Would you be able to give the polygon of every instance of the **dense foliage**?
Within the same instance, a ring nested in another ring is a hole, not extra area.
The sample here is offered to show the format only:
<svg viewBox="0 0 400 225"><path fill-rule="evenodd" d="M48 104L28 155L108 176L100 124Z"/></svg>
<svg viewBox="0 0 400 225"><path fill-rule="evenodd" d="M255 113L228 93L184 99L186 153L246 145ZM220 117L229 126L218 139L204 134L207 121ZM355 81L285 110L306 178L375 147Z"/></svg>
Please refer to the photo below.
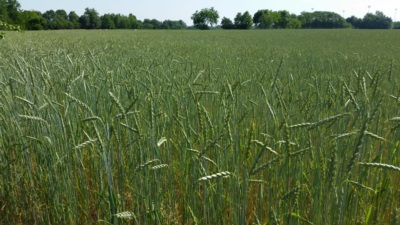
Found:
<svg viewBox="0 0 400 225"><path fill-rule="evenodd" d="M0 21L0 30L5 31L17 31L17 32L21 31L20 27L5 23L5 22ZM4 39L6 36L6 34L4 32L0 32L0 39Z"/></svg>
<svg viewBox="0 0 400 225"><path fill-rule="evenodd" d="M266 29L275 28L273 29L297 28L301 28L301 23L296 15L292 14L285 10L281 11L264 10L260 10L255 13L253 17L253 21L255 25L257 28Z"/></svg>
<svg viewBox="0 0 400 225"><path fill-rule="evenodd" d="M233 23L232 20L226 17L223 17L221 21L221 28L224 29L233 29L235 28Z"/></svg>
<svg viewBox="0 0 400 225"><path fill-rule="evenodd" d="M366 14L363 19L358 18L353 16L345 20L349 23L355 28L366 29L388 29L392 28L393 22L392 24L392 19L386 16L381 12L377 10L375 14L369 13Z"/></svg>
<svg viewBox="0 0 400 225"><path fill-rule="evenodd" d="M400 29L400 22L394 22L393 25L393 29Z"/></svg>
<svg viewBox="0 0 400 225"><path fill-rule="evenodd" d="M199 29L206 30L210 29L211 26L212 28L214 24L217 24L219 17L219 15L217 11L212 7L210 8L206 8L199 11L197 11L193 14L191 18L192 18L194 26Z"/></svg>
<svg viewBox="0 0 400 225"><path fill-rule="evenodd" d="M301 23L303 28L345 28L350 26L343 17L336 13L330 12L318 11L310 13L306 12L300 13L302 14L298 17Z"/></svg>
<svg viewBox="0 0 400 225"><path fill-rule="evenodd" d="M337 13L324 11L306 12L302 12L299 16L292 14L285 10L279 11L274 11L265 9L267 10L258 10L253 16L250 27L254 24L255 28L266 29L284 29L288 28L295 29L299 28L312 29L323 29L346 28L351 27L365 29L388 29L392 28L392 20L381 12L377 11L375 14L369 13L362 19L353 16L345 19ZM238 13L235 19L237 23L233 25L230 19L225 17L221 22L221 28L226 29L248 29L250 26L236 25L240 23L242 14Z"/></svg>
<svg viewBox="0 0 400 225"><path fill-rule="evenodd" d="M393 24L391 19L378 10L375 14L367 13L362 19L354 16L345 19L337 13L321 11L311 12L303 12L299 15L292 14L286 10L274 11L266 9L258 10L252 17L249 12L241 13L239 11L233 21L229 18L223 17L219 26L213 27L218 23L219 13L213 8L206 8L194 13L191 17L195 28L200 29L220 28L225 29L248 29L252 28L267 29L273 29L324 28L346 28L351 27L363 29L384 29L397 28ZM43 13L32 10L21 10L21 6L17 0L0 0L0 20L9 24L19 25L22 29L33 30L84 29L184 29L188 28L184 21L180 20L176 21L169 20L159 21L155 19L150 19L138 20L135 15L108 14L100 15L94 8L86 8L84 14L80 16L73 11L69 13L62 9L56 10L49 10Z"/></svg>
<svg viewBox="0 0 400 225"><path fill-rule="evenodd" d="M234 20L234 28L239 29L249 29L251 28L253 23L252 18L249 12L247 10L246 12L242 14L240 13L237 14Z"/></svg>
<svg viewBox="0 0 400 225"><path fill-rule="evenodd" d="M264 30L199 32L195 31L107 31L103 30L11 33L0 43L0 224L248 224L330 224L400 224L400 50L400 33L383 30L337 30Z"/></svg>
<svg viewBox="0 0 400 225"><path fill-rule="evenodd" d="M23 29L30 30L49 30L72 29L154 29L183 29L188 27L182 20L176 21L169 20L161 21L154 19L150 20L146 19L143 21L138 20L132 13L127 16L119 14L108 14L100 15L94 8L86 8L84 14L80 16L73 11L68 13L64 10L49 10L43 13L32 10L20 10L21 7L17 0L0 0L0 20L9 24L19 24Z"/></svg>

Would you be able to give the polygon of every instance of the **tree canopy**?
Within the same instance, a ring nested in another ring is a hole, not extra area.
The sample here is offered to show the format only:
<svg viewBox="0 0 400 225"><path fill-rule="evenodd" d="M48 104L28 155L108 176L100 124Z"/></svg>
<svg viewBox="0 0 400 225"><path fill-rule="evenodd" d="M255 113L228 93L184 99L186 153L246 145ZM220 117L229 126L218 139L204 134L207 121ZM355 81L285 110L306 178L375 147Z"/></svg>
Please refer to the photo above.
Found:
<svg viewBox="0 0 400 225"><path fill-rule="evenodd" d="M191 18L193 21L194 26L199 29L205 30L210 29L210 26L213 27L213 25L218 23L219 15L219 14L212 6L211 8L207 8L200 10L202 11L197 11L193 14Z"/></svg>
<svg viewBox="0 0 400 225"><path fill-rule="evenodd" d="M363 19L353 16L346 19L346 21L350 24L355 28L364 29L388 29L392 28L393 23L392 19L384 15L383 12L377 11L376 10L375 14L369 13L366 14ZM394 25L393 28L395 28Z"/></svg>
<svg viewBox="0 0 400 225"><path fill-rule="evenodd" d="M234 28L234 24L233 24L232 20L228 19L230 18L223 17L221 21L221 25L222 29L232 29Z"/></svg>
<svg viewBox="0 0 400 225"><path fill-rule="evenodd" d="M276 11L269 10L265 9L266 10L259 10L255 13L253 17L253 21L256 27L262 29L272 29L270 28L279 29L283 29L290 28L294 29L299 28L301 27L301 23L298 18L295 14L291 14L287 11L286 10Z"/></svg>
<svg viewBox="0 0 400 225"><path fill-rule="evenodd" d="M302 12L300 16L299 17L299 21L300 19L303 28L325 28L323 29L330 28L345 28L350 26L343 17L336 13L332 12L321 11L318 11L314 12Z"/></svg>
<svg viewBox="0 0 400 225"><path fill-rule="evenodd" d="M0 23L11 25L18 26L22 29L30 30L87 29L184 29L189 28L183 20L167 20L161 21L149 18L142 21L137 19L135 15L107 14L101 15L93 8L86 8L82 16L73 11L67 12L62 9L41 12L33 10L21 10L21 4L16 0L0 0ZM295 29L299 28L312 29L346 28L350 27L360 29L399 29L399 23L393 23L392 19L383 14L383 12L368 13L362 18L358 18L354 16L345 19L337 13L325 11L303 12L299 15L292 14L285 10L275 11L267 9L260 9L252 17L248 11L243 13L238 12L233 20L224 16L221 21L220 28L225 29L248 29L252 28L265 29ZM203 9L192 14L193 28L208 30L218 23L219 16L218 12L212 7ZM0 26L0 30L5 30L6 26Z"/></svg>
<svg viewBox="0 0 400 225"><path fill-rule="evenodd" d="M253 20L249 12L247 10L246 12L242 14L240 13L237 14L234 21L234 27L237 29L250 29L253 23Z"/></svg>

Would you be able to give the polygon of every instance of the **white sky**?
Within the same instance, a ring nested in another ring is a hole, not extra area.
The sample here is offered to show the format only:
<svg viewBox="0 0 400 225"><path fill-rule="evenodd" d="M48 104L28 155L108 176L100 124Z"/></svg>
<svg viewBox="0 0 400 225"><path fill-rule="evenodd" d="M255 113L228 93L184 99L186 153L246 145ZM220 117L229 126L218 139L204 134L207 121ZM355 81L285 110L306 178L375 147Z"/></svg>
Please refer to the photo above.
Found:
<svg viewBox="0 0 400 225"><path fill-rule="evenodd" d="M63 9L68 12L75 11L78 15L82 15L86 7L95 8L101 16L106 13L119 13L125 15L131 13L141 20L146 18L155 19L162 21L167 19L172 20L178 20L182 19L188 25L192 25L191 16L196 10L200 10L204 8L214 7L219 12L220 18L219 23L222 17L227 17L233 20L237 13L249 11L252 16L258 9L283 10L287 10L291 13L299 14L304 11L330 11L338 13L346 18L354 15L361 18L369 11L373 13L377 10L381 11L387 16L400 21L400 0L140 0L119 0L115 1L109 0L67 0L63 1L49 0L19 0L22 10L37 10L43 12L52 9L54 10Z"/></svg>

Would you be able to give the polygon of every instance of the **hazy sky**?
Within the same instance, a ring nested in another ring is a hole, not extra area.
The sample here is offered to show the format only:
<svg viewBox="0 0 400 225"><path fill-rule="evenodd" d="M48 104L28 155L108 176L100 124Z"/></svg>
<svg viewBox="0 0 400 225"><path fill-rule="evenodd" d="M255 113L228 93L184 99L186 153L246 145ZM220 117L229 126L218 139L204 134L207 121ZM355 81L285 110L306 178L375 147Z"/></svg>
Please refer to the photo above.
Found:
<svg viewBox="0 0 400 225"><path fill-rule="evenodd" d="M189 25L192 25L191 16L196 10L200 10L204 8L214 7L219 12L220 18L227 17L233 20L237 13L249 11L252 16L258 9L286 10L297 15L304 11L330 11L338 13L346 18L354 15L361 18L369 11L374 13L377 10L381 11L387 16L400 21L400 0L140 0L77 0L67 0L63 1L49 0L19 0L22 10L37 10L43 12L50 10L64 9L68 13L74 10L78 15L82 15L86 7L94 8L98 11L100 15L107 13L119 13L125 15L131 13L141 20L146 18L155 19L162 21L167 19L172 20L177 20L181 19ZM399 9L396 14L396 8Z"/></svg>

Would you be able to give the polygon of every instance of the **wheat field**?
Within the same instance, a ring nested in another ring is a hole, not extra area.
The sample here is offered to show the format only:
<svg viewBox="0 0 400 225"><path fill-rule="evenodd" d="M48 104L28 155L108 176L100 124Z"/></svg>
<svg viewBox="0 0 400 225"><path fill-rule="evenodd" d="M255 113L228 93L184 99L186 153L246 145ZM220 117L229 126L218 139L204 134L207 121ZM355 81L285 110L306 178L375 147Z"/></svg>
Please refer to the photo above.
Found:
<svg viewBox="0 0 400 225"><path fill-rule="evenodd" d="M0 224L400 224L400 106L400 33L396 31L340 30L162 31L81 31L10 32L0 43Z"/></svg>

